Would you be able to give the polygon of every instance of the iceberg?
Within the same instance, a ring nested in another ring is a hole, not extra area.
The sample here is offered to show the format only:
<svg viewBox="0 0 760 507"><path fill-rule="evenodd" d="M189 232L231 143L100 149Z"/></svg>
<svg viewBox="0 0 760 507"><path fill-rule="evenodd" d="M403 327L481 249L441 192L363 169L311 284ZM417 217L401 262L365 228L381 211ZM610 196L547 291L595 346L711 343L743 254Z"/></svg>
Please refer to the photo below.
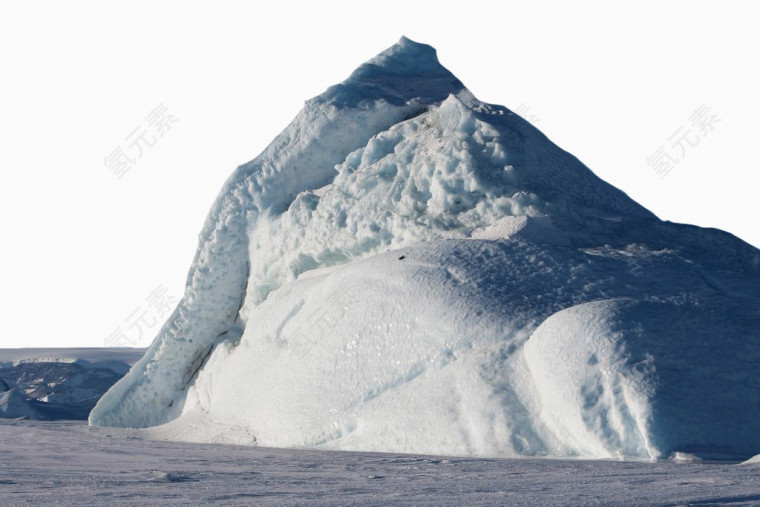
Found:
<svg viewBox="0 0 760 507"><path fill-rule="evenodd" d="M254 160L237 168L225 184L203 227L183 297L142 359L102 397L89 416L92 425L147 428L160 438L348 450L489 456L552 456L662 458L677 454L746 458L760 453L760 380L755 373L760 354L760 251L726 232L663 221L602 179L507 107L482 103L438 61L434 48L404 39L359 67L348 79L307 102L291 124Z"/></svg>

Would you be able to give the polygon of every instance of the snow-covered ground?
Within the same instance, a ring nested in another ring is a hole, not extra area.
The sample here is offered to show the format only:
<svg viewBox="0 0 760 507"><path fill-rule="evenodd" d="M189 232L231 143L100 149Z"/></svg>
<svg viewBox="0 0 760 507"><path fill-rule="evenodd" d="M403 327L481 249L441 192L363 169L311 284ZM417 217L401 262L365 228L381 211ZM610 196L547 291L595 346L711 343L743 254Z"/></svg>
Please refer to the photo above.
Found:
<svg viewBox="0 0 760 507"><path fill-rule="evenodd" d="M644 462L628 461L521 459L489 459L306 450L151 441L143 438L139 431L91 427L79 422L0 421L0 502L5 506L43 503L116 505L120 504L327 505L387 505L391 504L436 505L667 505L760 504L760 464L676 461Z"/></svg>

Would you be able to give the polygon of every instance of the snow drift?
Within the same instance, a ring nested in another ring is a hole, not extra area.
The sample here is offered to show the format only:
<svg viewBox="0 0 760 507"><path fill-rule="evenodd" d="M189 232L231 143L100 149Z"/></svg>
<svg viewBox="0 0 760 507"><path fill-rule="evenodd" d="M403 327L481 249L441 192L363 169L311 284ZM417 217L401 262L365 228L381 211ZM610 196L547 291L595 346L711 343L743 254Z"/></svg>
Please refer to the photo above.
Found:
<svg viewBox="0 0 760 507"><path fill-rule="evenodd" d="M306 103L303 110L260 156L233 172L207 218L182 300L141 361L99 401L89 418L92 425L160 428L151 431L160 437L282 446L447 454L667 458L673 451L712 456L750 456L760 452L760 382L754 369L760 356L760 252L725 232L663 222L603 180L509 109L479 102L456 77L439 64L433 48L404 39L357 69L347 80Z"/></svg>

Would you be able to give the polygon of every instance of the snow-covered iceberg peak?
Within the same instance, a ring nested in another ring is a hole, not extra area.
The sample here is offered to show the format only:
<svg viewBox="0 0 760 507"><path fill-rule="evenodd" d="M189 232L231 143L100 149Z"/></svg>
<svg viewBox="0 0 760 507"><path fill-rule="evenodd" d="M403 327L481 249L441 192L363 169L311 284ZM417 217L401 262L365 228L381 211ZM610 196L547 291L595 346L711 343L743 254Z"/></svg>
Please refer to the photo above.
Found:
<svg viewBox="0 0 760 507"><path fill-rule="evenodd" d="M438 60L436 50L431 46L415 42L403 35L397 43L371 59L357 70L352 77L361 74L369 66L386 69L388 73L396 74L417 75L422 74L429 75L444 74L452 77L450 72L443 68Z"/></svg>
<svg viewBox="0 0 760 507"><path fill-rule="evenodd" d="M323 94L312 101L323 103L330 102L343 106L353 106L375 100L383 100L396 105L404 104L409 101L430 104L439 102L450 94L456 94L465 89L464 85L450 72L440 64L435 49L428 45L417 43L403 36L395 45L382 52L355 70L347 80L330 88Z"/></svg>

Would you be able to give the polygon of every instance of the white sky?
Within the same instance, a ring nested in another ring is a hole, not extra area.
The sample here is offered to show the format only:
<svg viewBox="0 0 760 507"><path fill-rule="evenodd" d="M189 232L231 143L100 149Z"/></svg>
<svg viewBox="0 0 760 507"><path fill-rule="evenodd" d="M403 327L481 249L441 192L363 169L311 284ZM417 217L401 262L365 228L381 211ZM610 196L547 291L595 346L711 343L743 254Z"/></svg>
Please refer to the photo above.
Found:
<svg viewBox="0 0 760 507"><path fill-rule="evenodd" d="M758 246L756 183L760 77L757 59L760 37L752 2L522 2L338 2L324 1L307 3L167 2L5 2L0 9L0 217L4 237L0 257L3 266L1 347L40 346L99 346L134 313L149 312L139 330L130 325L129 338L146 347L158 330L157 313L145 300L156 286L164 287L167 295L180 296L205 215L227 176L240 164L252 159L285 127L306 100L347 77L354 68L403 36L436 46L441 62L462 80L478 98L518 110L559 145L663 219L725 229ZM178 119L121 179L116 179L103 162L161 103ZM704 102L720 120L698 143L682 152L668 140L680 127L697 132L688 118ZM662 180L646 161L662 145L681 162Z"/></svg>

